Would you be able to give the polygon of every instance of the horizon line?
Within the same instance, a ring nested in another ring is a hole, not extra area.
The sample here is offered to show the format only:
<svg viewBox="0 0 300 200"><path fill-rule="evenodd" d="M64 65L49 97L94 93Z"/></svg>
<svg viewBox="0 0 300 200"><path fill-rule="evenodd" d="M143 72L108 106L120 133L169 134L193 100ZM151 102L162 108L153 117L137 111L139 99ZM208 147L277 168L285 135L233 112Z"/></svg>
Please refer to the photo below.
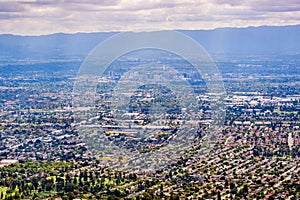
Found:
<svg viewBox="0 0 300 200"><path fill-rule="evenodd" d="M136 30L128 31L112 30L110 31L97 31L85 32L81 31L75 32L56 32L45 34L39 34L35 35L33 34L24 34L4 33L0 33L0 36L8 35L11 36L30 37L36 37L47 36L63 34L66 35L86 34L109 33L113 33L130 32L144 32L142 31ZM263 25L255 26L235 27L229 27L231 26L225 27L220 27L208 29L163 29L159 30L159 29L152 32L159 31L213 31L223 29L245 29L254 28L273 27L295 27L300 26L300 22L299 24L281 25Z"/></svg>

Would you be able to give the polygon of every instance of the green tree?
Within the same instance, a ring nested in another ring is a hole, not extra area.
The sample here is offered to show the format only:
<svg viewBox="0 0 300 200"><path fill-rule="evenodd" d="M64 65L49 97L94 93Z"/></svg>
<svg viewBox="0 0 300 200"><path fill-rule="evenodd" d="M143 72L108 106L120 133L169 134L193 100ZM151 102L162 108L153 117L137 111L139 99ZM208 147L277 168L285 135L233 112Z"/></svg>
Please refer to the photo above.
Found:
<svg viewBox="0 0 300 200"><path fill-rule="evenodd" d="M70 192L68 196L68 200L72 200L76 198L75 194L72 192Z"/></svg>
<svg viewBox="0 0 300 200"><path fill-rule="evenodd" d="M163 184L161 184L160 187L160 197L162 198L164 194L163 193Z"/></svg>
<svg viewBox="0 0 300 200"><path fill-rule="evenodd" d="M218 192L217 199L220 200L221 200L221 195L219 190Z"/></svg>

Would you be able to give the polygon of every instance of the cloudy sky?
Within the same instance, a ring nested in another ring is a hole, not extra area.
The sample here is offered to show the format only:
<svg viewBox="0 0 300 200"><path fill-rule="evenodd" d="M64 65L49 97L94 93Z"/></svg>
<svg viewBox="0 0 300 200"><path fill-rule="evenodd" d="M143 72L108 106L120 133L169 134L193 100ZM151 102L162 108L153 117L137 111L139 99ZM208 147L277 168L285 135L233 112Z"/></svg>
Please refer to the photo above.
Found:
<svg viewBox="0 0 300 200"><path fill-rule="evenodd" d="M171 29L211 29L219 27L239 27L269 25L287 25L300 24L300 0L191 0L0 0L0 33L9 33L23 35L36 35L60 32L70 33L79 32L144 30Z"/></svg>

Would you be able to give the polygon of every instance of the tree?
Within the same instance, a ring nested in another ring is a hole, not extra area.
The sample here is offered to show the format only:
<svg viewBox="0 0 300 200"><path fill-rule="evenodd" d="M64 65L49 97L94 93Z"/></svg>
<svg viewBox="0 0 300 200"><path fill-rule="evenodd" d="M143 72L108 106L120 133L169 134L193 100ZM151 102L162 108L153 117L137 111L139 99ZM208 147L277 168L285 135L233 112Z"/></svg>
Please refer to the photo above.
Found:
<svg viewBox="0 0 300 200"><path fill-rule="evenodd" d="M83 174L84 182L87 182L88 178L87 170L85 170Z"/></svg>
<svg viewBox="0 0 300 200"><path fill-rule="evenodd" d="M74 193L72 192L70 192L68 196L68 199L71 200L75 199L76 197Z"/></svg>
<svg viewBox="0 0 300 200"><path fill-rule="evenodd" d="M248 190L249 190L247 185L244 185L243 189L243 193L246 194L248 194Z"/></svg>
<svg viewBox="0 0 300 200"><path fill-rule="evenodd" d="M235 184L232 182L230 182L230 188L232 191L235 187Z"/></svg>
<svg viewBox="0 0 300 200"><path fill-rule="evenodd" d="M50 191L54 188L54 184L53 181L47 181L44 186L44 187L46 191Z"/></svg>
<svg viewBox="0 0 300 200"><path fill-rule="evenodd" d="M73 180L73 184L78 185L78 180L76 175Z"/></svg>
<svg viewBox="0 0 300 200"><path fill-rule="evenodd" d="M161 199L159 197L155 195L153 190L147 190L147 191L143 193L143 198L141 199L146 200L156 200Z"/></svg>
<svg viewBox="0 0 300 200"><path fill-rule="evenodd" d="M221 195L219 190L218 192L217 199L220 200L221 200Z"/></svg>
<svg viewBox="0 0 300 200"><path fill-rule="evenodd" d="M64 188L64 189L66 193L74 191L75 187L76 188L74 184L70 183L67 183Z"/></svg>
<svg viewBox="0 0 300 200"><path fill-rule="evenodd" d="M225 186L227 189L228 185L228 180L226 178L225 182Z"/></svg>
<svg viewBox="0 0 300 200"><path fill-rule="evenodd" d="M31 180L31 182L34 187L34 189L38 189L37 188L39 184L39 178L37 177L33 177Z"/></svg>
<svg viewBox="0 0 300 200"><path fill-rule="evenodd" d="M180 200L179 196L176 194L174 195L172 191L170 198L170 200Z"/></svg>
<svg viewBox="0 0 300 200"><path fill-rule="evenodd" d="M161 184L160 187L160 197L162 198L164 194L163 193L163 184Z"/></svg>

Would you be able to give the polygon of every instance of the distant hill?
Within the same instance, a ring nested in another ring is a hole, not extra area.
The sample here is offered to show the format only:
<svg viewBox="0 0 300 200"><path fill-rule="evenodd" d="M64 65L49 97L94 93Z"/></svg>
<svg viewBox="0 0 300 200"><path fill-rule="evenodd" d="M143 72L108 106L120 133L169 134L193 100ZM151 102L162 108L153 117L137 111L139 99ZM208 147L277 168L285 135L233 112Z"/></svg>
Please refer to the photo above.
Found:
<svg viewBox="0 0 300 200"><path fill-rule="evenodd" d="M265 26L259 27L237 28L223 28L212 30L186 31L181 31L184 33L193 38L203 46L208 52L213 53L218 53L242 55L248 54L252 55L271 54L289 54L300 53L300 25L296 25L294 26Z"/></svg>
<svg viewBox="0 0 300 200"><path fill-rule="evenodd" d="M281 26L275 27L269 26L241 28L222 28L211 30L181 30L179 31L191 37L201 44L210 54L247 55L258 55L289 54L300 53L300 25L296 25L294 26ZM58 59L67 57L82 58L86 56L95 46L105 39L115 34L115 32L101 32L97 33L85 33L67 34L61 33L39 36L21 36L5 34L0 35L0 58L4 58L6 57L18 59Z"/></svg>
<svg viewBox="0 0 300 200"><path fill-rule="evenodd" d="M68 57L84 57L90 51L99 43L107 38L111 36L116 33L82 33L70 34L59 33L55 34L39 36L19 36L6 34L0 35L0 57L7 56L15 58L43 59L58 59Z"/></svg>

